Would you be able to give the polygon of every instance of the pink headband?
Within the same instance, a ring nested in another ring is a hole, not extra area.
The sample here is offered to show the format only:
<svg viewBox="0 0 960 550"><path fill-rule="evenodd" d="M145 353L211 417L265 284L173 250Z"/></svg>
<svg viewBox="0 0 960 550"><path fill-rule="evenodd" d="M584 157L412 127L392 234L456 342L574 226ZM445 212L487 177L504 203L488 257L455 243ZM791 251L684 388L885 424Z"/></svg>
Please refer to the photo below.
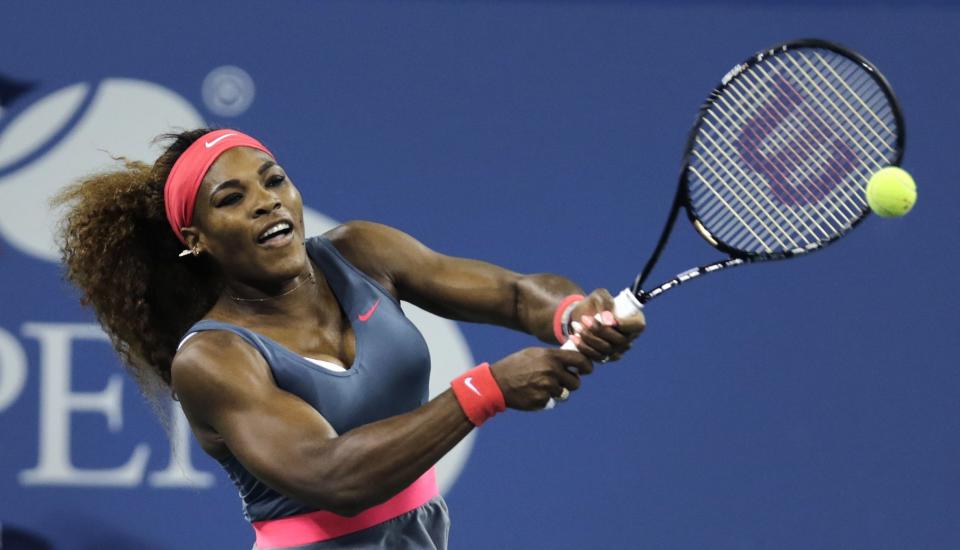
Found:
<svg viewBox="0 0 960 550"><path fill-rule="evenodd" d="M164 197L167 220L180 241L187 244L180 229L191 225L198 190L205 175L216 159L227 150L237 147L250 147L274 156L265 146L255 139L236 130L223 129L207 133L190 145L175 163L167 179L164 190Z"/></svg>

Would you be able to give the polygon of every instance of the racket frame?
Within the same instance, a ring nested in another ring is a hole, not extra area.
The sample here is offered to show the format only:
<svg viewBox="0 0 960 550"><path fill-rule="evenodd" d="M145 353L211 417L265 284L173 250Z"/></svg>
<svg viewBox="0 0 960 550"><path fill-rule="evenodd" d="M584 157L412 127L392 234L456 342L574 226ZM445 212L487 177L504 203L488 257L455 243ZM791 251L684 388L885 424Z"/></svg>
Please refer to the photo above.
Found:
<svg viewBox="0 0 960 550"><path fill-rule="evenodd" d="M875 82L890 103L891 112L897 126L896 147L891 165L900 165L905 147L905 133L904 120L899 102L886 78L871 63L858 53L836 43L820 39L809 38L790 41L756 53L728 71L701 106L688 136L680 170L678 188L666 223L654 250L630 289L642 305L663 292L701 275L753 262L791 258L821 249L842 237L865 219L870 210L866 208L850 226L828 239L807 247L768 253L748 253L729 245L710 233L694 214L688 181L692 154L697 138L706 115L725 89L751 67L767 58L794 49L813 48L826 49L845 57L860 65ZM681 207L685 210L688 218L698 234L713 247L728 254L729 258L687 270L648 292L640 289L658 260L668 241Z"/></svg>

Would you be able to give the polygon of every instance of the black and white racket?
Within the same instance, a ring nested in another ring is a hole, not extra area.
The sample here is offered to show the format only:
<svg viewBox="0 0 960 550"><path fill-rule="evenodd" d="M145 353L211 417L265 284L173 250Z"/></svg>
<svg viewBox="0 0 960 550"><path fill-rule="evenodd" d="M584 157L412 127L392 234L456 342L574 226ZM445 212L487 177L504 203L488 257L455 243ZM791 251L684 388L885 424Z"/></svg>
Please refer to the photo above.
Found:
<svg viewBox="0 0 960 550"><path fill-rule="evenodd" d="M904 149L904 124L899 105L886 79L863 57L841 46L822 40L809 39L786 43L758 53L730 70L704 102L688 139L674 203L656 248L632 285L616 296L614 313L620 318L635 314L644 304L690 279L748 263L789 258L819 250L852 230L868 214L865 189L870 176L881 168L899 163ZM729 256L725 259L690 269L649 291L641 288L662 253L681 208L685 210L696 231L711 245ZM563 347L576 349L569 340Z"/></svg>

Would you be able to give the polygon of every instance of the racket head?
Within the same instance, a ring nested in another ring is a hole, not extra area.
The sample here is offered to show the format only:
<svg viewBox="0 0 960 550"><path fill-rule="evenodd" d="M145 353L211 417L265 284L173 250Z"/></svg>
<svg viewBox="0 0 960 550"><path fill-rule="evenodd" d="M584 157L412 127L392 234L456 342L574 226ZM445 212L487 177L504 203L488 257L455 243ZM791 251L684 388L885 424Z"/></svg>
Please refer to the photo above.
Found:
<svg viewBox="0 0 960 550"><path fill-rule="evenodd" d="M869 211L864 190L871 175L881 167L900 164L906 142L901 108L887 80L868 60L848 49L825 40L805 39L785 43L753 55L727 73L702 106L689 136L682 166L678 198L698 233L710 244L734 257L750 261L782 259L817 250L839 239L863 220Z"/></svg>

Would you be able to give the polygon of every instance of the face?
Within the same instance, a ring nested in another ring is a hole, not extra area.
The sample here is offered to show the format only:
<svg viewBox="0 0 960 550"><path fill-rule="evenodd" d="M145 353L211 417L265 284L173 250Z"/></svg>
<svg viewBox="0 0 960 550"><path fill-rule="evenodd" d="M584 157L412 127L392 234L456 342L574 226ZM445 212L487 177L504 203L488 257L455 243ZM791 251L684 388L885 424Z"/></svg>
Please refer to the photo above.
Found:
<svg viewBox="0 0 960 550"><path fill-rule="evenodd" d="M264 152L246 146L226 150L211 166L199 188L194 210L193 226L182 230L188 244L213 257L227 277L250 284L278 282L292 278L303 272L307 265L304 237L301 196L280 165Z"/></svg>

